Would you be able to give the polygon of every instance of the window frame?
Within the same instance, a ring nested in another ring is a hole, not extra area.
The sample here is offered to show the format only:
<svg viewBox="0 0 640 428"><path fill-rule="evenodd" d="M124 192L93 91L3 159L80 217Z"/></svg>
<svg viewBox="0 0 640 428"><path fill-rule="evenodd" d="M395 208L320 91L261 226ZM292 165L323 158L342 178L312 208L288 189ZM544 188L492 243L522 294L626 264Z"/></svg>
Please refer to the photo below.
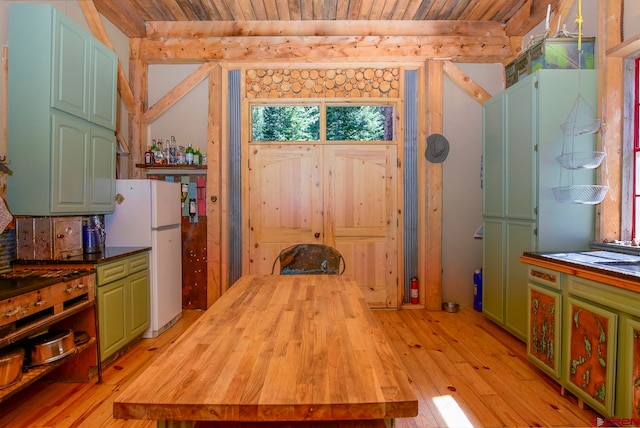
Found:
<svg viewBox="0 0 640 428"><path fill-rule="evenodd" d="M380 100L376 99L360 98L352 100L342 100L315 98L308 99L287 99L281 100L267 99L263 100L259 99L253 100L248 103L249 115L249 145L256 144L310 144L333 145L358 144L362 143L373 144L398 144L399 127L400 119L398 110L399 108L399 102L395 100ZM273 141L261 141L253 140L253 107L259 106L263 107L308 106L310 105L318 105L320 110L320 136L319 140ZM377 107L384 106L393 108L393 135L391 140L327 140L327 106L332 107L347 106L345 107L372 106Z"/></svg>

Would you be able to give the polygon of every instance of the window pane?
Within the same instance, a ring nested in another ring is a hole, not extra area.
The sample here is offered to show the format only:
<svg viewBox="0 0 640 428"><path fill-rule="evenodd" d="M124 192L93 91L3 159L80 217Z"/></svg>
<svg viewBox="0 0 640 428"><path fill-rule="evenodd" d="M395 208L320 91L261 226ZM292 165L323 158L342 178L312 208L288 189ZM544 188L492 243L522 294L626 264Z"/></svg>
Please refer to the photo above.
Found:
<svg viewBox="0 0 640 428"><path fill-rule="evenodd" d="M252 141L315 141L319 140L319 106L253 106L251 114L252 124Z"/></svg>
<svg viewBox="0 0 640 428"><path fill-rule="evenodd" d="M393 107L389 106L327 106L327 140L336 141L390 141L394 139L393 124Z"/></svg>

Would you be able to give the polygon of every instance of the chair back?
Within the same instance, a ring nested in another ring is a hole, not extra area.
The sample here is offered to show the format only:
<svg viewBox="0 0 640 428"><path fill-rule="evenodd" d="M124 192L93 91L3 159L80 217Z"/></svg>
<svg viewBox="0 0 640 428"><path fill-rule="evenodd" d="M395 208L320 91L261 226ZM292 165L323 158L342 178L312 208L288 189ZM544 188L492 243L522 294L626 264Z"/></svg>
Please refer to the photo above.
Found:
<svg viewBox="0 0 640 428"><path fill-rule="evenodd" d="M337 250L330 246L319 244L297 244L282 250L274 262L272 268L272 274L274 273L275 267L278 262L280 263L280 274L342 274L346 267L343 257ZM339 269L342 263L342 270Z"/></svg>

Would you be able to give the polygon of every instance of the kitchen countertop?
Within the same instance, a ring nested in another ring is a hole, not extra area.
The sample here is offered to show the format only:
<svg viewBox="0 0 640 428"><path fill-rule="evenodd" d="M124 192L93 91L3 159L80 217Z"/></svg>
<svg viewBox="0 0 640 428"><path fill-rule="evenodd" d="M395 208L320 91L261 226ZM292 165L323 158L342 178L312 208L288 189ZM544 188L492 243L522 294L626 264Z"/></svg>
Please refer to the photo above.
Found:
<svg viewBox="0 0 640 428"><path fill-rule="evenodd" d="M103 252L83 255L60 260L14 260L12 264L13 270L5 272L0 272L0 300L4 300L57 283L72 280L88 274L93 274L95 265L112 261L151 250L151 247L107 247Z"/></svg>
<svg viewBox="0 0 640 428"><path fill-rule="evenodd" d="M151 250L151 247L106 247L104 251L90 254L84 253L82 255L58 260L14 260L12 263L13 266L26 265L76 265L80 264L87 265L94 265L113 261L122 258L131 256L140 253Z"/></svg>
<svg viewBox="0 0 640 428"><path fill-rule="evenodd" d="M580 251L574 252L568 251L566 252L525 252L519 259L524 263L554 270L560 272L622 288L636 292L640 292L640 256L610 251Z"/></svg>

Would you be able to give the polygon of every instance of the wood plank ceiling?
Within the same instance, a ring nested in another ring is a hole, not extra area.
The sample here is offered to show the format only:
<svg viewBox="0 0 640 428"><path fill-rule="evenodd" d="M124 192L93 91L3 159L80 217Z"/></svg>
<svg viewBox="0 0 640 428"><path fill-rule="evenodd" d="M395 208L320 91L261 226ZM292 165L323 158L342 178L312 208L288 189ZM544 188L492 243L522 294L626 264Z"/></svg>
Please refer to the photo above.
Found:
<svg viewBox="0 0 640 428"><path fill-rule="evenodd" d="M297 31L300 36L306 31L316 35L348 34L350 28L365 35L376 35L386 27L380 21L393 23L390 28L402 28L402 24L411 21L409 28L415 28L415 23L423 23L423 34L448 36L468 33L470 28L480 29L487 35L523 36L544 19L549 4L555 13L568 0L94 0L97 10L130 38L150 37L161 28L166 32L168 28L179 29L183 38L191 31L193 36L210 35L213 26L227 32L217 36L252 35L283 35ZM301 26L294 26L292 21L302 21L309 30L300 30ZM256 34L256 28L276 34ZM251 34L247 34L247 25L251 22ZM263 23L261 27L255 27L257 22ZM366 22L374 24L367 27Z"/></svg>

